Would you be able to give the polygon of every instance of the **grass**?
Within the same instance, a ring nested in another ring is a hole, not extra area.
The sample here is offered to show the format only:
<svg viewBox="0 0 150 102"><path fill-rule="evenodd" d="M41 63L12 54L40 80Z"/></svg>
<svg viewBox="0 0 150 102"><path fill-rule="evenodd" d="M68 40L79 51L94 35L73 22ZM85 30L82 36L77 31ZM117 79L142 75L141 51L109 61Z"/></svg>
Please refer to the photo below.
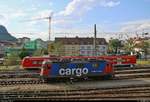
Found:
<svg viewBox="0 0 150 102"><path fill-rule="evenodd" d="M0 66L0 71L4 71L15 70L21 67L19 66L21 65L17 65L13 66Z"/></svg>
<svg viewBox="0 0 150 102"><path fill-rule="evenodd" d="M137 60L137 64L140 65L150 65L150 59L146 60Z"/></svg>

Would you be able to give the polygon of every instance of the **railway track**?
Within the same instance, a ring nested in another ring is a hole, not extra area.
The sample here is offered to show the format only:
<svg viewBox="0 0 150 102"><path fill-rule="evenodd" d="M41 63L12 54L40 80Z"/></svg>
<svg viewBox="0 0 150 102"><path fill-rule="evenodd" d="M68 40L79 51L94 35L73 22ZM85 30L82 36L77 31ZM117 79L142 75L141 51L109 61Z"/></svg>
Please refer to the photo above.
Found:
<svg viewBox="0 0 150 102"><path fill-rule="evenodd" d="M39 100L105 100L120 99L131 100L129 99L138 100L150 100L150 85L148 84L144 84L142 85L133 85L121 87L103 88L92 88L88 89L88 88L83 89L69 90L62 90L40 91L31 91L7 92L0 92L0 98L4 100Z"/></svg>
<svg viewBox="0 0 150 102"><path fill-rule="evenodd" d="M136 66L132 67L114 67L115 71L124 70L139 69L146 69L150 68L150 66Z"/></svg>
<svg viewBox="0 0 150 102"><path fill-rule="evenodd" d="M150 68L144 69L140 68L142 69L135 69L125 70L115 71L115 74L124 74L137 73L141 73L145 72L143 73L150 72Z"/></svg>
<svg viewBox="0 0 150 102"><path fill-rule="evenodd" d="M36 71L28 70L30 71L26 70L12 70L10 71L0 71L0 79L7 78L22 78L26 77L31 78L38 77L39 75L38 71L34 70Z"/></svg>
<svg viewBox="0 0 150 102"><path fill-rule="evenodd" d="M115 79L125 79L140 78L146 78L150 77L150 66L148 67L138 67L128 68L130 67L124 68L115 68Z"/></svg>
<svg viewBox="0 0 150 102"><path fill-rule="evenodd" d="M63 90L51 91L49 90L45 91L39 90L41 91L22 91L4 92L0 92L0 99L5 100L10 100L14 101L23 100L111 100L115 99L124 100L150 100L150 85L148 84L142 84L140 85L134 85L118 87L106 88L91 88L87 89L71 90ZM133 68L115 69L115 75L116 73L114 80L138 78L150 77L150 75L149 71L150 71L149 67L141 67L143 68L138 67L137 68ZM6 86L22 84L39 84L48 83L45 81L41 80L38 78L7 78L5 79L1 79L0 82L0 86Z"/></svg>
<svg viewBox="0 0 150 102"><path fill-rule="evenodd" d="M44 83L47 81L40 80L39 75L40 74L34 71L30 71L20 70L18 71L12 71L4 72L0 72L0 86L16 85L19 84L31 84ZM115 68L115 78L112 79L115 80L120 80L127 79L142 78L149 78L150 76L150 69L149 67L145 67L139 68L141 67L136 67L134 68L118 68L120 69L116 68L118 69Z"/></svg>
<svg viewBox="0 0 150 102"><path fill-rule="evenodd" d="M43 84L47 82L45 80L41 80L38 78L14 78L12 79L1 79L0 82L0 86L6 86L15 85L28 84Z"/></svg>
<svg viewBox="0 0 150 102"><path fill-rule="evenodd" d="M19 73L5 74L0 74L0 79L13 78L26 78L24 77L31 78L35 78L39 77L39 73L34 73L28 72L30 73L26 72L28 73Z"/></svg>
<svg viewBox="0 0 150 102"><path fill-rule="evenodd" d="M42 80L39 78L10 78L8 79L1 79L0 82L0 86L13 86L18 85L33 84L45 84L49 82L46 80ZM143 74L143 76L141 75L137 75L123 76L117 76L114 78L110 80L119 80L130 79L141 78L145 78L150 77L149 73L148 75ZM58 81L54 80L49 81L52 83L54 83L67 82L68 84L68 82L72 84L78 82L83 81L83 80L78 80L74 79L76 80L56 80ZM89 80L84 80L86 82L90 82L101 81L101 79L87 79Z"/></svg>
<svg viewBox="0 0 150 102"><path fill-rule="evenodd" d="M18 69L20 70L16 70L4 71L0 71L0 79L5 78L25 78L23 77L34 78L39 77L39 73L38 72L40 71L37 71L33 70L35 71L28 70L30 71L24 70ZM135 73L139 73L150 72L150 67L132 67L134 68L127 67L123 68L125 67L118 67L116 68L115 69L115 74L126 74Z"/></svg>

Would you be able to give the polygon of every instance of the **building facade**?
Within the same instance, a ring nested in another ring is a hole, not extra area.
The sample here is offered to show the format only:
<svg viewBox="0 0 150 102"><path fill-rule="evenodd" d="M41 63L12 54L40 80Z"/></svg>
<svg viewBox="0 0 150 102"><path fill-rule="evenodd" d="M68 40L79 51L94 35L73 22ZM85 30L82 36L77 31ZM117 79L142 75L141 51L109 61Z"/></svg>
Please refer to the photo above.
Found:
<svg viewBox="0 0 150 102"><path fill-rule="evenodd" d="M39 39L37 39L33 41L29 41L25 43L24 44L23 48L30 50L44 49L48 48L47 47L47 42L46 44L43 40Z"/></svg>
<svg viewBox="0 0 150 102"><path fill-rule="evenodd" d="M72 56L94 56L95 54L98 55L103 55L107 54L108 45L105 39L103 38L96 38L96 50L94 47L94 43L93 45L94 39L95 38L82 38L78 37L72 38L68 38L64 37L66 38L55 38L55 42L57 43L58 42L63 44L64 48L65 55Z"/></svg>
<svg viewBox="0 0 150 102"><path fill-rule="evenodd" d="M47 43L41 39L36 39L35 42L37 43L36 47L37 45L37 49L47 49Z"/></svg>
<svg viewBox="0 0 150 102"><path fill-rule="evenodd" d="M26 37L22 37L24 38L18 38L18 43L24 44L25 43L30 41L30 38Z"/></svg>
<svg viewBox="0 0 150 102"><path fill-rule="evenodd" d="M5 50L9 47L11 47L15 45L15 43L10 41L0 41L0 58L4 57L5 54Z"/></svg>

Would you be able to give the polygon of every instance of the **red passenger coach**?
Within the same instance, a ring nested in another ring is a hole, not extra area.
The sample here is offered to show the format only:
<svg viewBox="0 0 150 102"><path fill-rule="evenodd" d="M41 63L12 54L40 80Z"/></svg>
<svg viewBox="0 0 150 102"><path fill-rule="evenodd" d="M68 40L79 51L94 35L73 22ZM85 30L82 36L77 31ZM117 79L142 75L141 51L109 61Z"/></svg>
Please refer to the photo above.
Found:
<svg viewBox="0 0 150 102"><path fill-rule="evenodd" d="M103 59L111 61L111 63L115 66L128 66L133 67L136 63L136 56L132 55L117 55L115 56L102 56L99 58L103 58Z"/></svg>
<svg viewBox="0 0 150 102"><path fill-rule="evenodd" d="M136 63L136 56L134 55L115 55L111 56L66 56L62 58L74 58L83 59L81 58L88 59L96 59L103 60L107 60L111 62L113 66L129 66L133 67Z"/></svg>
<svg viewBox="0 0 150 102"><path fill-rule="evenodd" d="M122 55L117 55L115 56L60 56L62 57L58 56L54 56L38 57L25 57L22 61L22 68L25 69L40 69L42 66L43 61L50 60L50 61L54 61L60 59L58 60L65 59L92 59L105 60L110 61L108 62L112 63L113 66L131 66L131 67L135 65L136 63L136 56Z"/></svg>
<svg viewBox="0 0 150 102"><path fill-rule="evenodd" d="M47 56L45 57L26 57L22 60L22 64L21 64L23 69L40 69L42 65L43 61L50 60L54 60L58 58L56 57Z"/></svg>

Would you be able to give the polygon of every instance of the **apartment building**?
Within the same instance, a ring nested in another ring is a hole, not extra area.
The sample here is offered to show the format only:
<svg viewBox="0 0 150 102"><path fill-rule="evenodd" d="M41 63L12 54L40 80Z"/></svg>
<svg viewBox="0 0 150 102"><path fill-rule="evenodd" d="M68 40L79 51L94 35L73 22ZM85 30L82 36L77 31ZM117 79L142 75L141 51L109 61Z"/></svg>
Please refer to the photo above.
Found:
<svg viewBox="0 0 150 102"><path fill-rule="evenodd" d="M24 44L25 43L30 41L30 38L26 37L22 37L24 38L18 38L18 43Z"/></svg>
<svg viewBox="0 0 150 102"><path fill-rule="evenodd" d="M90 37L84 38L77 37L73 38L62 37L60 38L55 38L55 42L58 43L56 42L62 43L63 47L64 45L64 49L65 55L71 56L69 55L75 56L79 56L77 55L84 56L93 56L94 54L94 43L93 45L94 39L92 38L88 38ZM103 38L96 38L96 55L102 55L107 54L108 45L105 39Z"/></svg>
<svg viewBox="0 0 150 102"><path fill-rule="evenodd" d="M0 58L3 57L4 57L5 51L5 50L7 47L11 47L14 46L14 43L10 41L0 41Z"/></svg>

